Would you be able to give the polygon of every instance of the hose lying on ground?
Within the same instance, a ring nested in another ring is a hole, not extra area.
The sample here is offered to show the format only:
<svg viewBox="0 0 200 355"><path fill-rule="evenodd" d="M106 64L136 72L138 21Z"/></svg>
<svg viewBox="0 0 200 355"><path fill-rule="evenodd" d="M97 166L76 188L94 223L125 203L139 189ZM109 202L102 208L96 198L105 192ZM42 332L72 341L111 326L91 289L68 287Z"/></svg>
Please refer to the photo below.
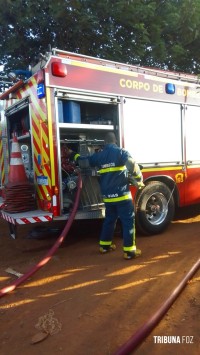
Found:
<svg viewBox="0 0 200 355"><path fill-rule="evenodd" d="M190 280L200 267L200 257L199 259L193 266L190 270L166 300L154 314L137 330L133 336L116 351L113 355L130 355L144 340L151 332L159 322L174 302L186 285L189 280Z"/></svg>
<svg viewBox="0 0 200 355"><path fill-rule="evenodd" d="M51 248L44 257L39 263L35 265L26 273L13 282L11 285L7 286L0 290L0 297L2 297L6 294L12 291L36 272L42 267L47 264L47 263L60 246L66 237L75 217L77 209L78 209L80 194L82 186L82 181L80 173L79 172L78 177L77 190L75 198L75 200L72 211L68 220L63 230L53 246Z"/></svg>

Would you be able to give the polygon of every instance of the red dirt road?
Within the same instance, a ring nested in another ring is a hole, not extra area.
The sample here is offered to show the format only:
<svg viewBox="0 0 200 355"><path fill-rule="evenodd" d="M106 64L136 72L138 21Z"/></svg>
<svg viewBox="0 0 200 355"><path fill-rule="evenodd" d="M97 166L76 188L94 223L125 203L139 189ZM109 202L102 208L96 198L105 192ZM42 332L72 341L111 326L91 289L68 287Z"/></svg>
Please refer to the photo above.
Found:
<svg viewBox="0 0 200 355"><path fill-rule="evenodd" d="M76 220L65 241L49 262L28 280L13 291L0 299L0 355L42 355L46 354L81 355L107 355L114 354L158 309L162 305L200 257L200 206L182 210L167 230L163 234L150 237L137 236L137 246L142 249L142 257L129 261L123 260L122 253L122 241L118 232L115 236L117 251L102 256L98 252L98 238L101 225L100 221L87 223ZM200 355L200 271L199 269L169 310L157 326L134 352L139 355L151 354L166 355L170 353ZM10 267L20 273L25 273L41 260L55 242L55 235L42 239L27 239L28 235L33 226L18 227L18 238L14 240L9 237L7 223L0 219L0 288L3 288L16 280L16 276L7 273L6 269ZM43 341L32 344L34 337L39 335L45 328L49 334ZM177 339L180 343L164 343L165 336L169 337L168 342L172 339ZM162 343L158 343L158 339L162 339Z"/></svg>

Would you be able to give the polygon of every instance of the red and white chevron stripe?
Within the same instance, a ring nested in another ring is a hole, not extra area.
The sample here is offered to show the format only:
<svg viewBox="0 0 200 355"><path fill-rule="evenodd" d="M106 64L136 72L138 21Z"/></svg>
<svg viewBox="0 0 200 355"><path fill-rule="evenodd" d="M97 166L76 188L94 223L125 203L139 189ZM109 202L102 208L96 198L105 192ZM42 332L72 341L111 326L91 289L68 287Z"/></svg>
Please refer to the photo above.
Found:
<svg viewBox="0 0 200 355"><path fill-rule="evenodd" d="M54 216L50 213L45 214L44 211L39 211L42 212L40 215L36 215L39 213L36 213L31 216L25 216L26 214L25 212L23 218L22 215L17 213L13 214L10 214L3 211L1 211L1 214L2 218L9 222L9 223L22 225L27 224L43 222L47 222L52 221L52 216ZM30 212L27 213L30 215ZM36 212L38 212L37 210Z"/></svg>

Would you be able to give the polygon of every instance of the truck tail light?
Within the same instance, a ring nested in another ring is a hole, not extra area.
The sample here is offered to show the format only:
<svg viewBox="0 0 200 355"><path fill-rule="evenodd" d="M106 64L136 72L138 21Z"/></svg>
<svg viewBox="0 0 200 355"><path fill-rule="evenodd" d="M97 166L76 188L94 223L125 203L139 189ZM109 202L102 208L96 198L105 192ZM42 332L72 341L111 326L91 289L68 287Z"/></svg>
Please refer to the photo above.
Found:
<svg viewBox="0 0 200 355"><path fill-rule="evenodd" d="M59 191L58 187L56 186L53 187L54 193L56 195L58 195Z"/></svg>
<svg viewBox="0 0 200 355"><path fill-rule="evenodd" d="M64 77L67 76L67 69L66 64L59 62L52 62L51 66L52 74L52 75L60 77Z"/></svg>
<svg viewBox="0 0 200 355"><path fill-rule="evenodd" d="M52 206L51 201L47 200L43 200L43 209L46 211L50 211Z"/></svg>

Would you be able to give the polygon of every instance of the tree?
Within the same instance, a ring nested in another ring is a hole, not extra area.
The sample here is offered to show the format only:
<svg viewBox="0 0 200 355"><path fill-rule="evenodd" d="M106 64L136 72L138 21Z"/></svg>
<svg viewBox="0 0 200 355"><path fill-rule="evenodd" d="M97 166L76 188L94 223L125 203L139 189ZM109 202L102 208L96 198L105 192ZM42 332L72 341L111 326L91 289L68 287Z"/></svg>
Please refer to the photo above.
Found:
<svg viewBox="0 0 200 355"><path fill-rule="evenodd" d="M85 0L0 0L1 11L0 16L0 34L1 38L0 51L0 65L5 64L5 72L14 69L26 69L32 63L36 63L39 53L45 53L50 45L60 49L99 57L121 62L172 70L198 73L200 65L200 49L198 45L200 38L200 0L103 0L99 1Z"/></svg>

